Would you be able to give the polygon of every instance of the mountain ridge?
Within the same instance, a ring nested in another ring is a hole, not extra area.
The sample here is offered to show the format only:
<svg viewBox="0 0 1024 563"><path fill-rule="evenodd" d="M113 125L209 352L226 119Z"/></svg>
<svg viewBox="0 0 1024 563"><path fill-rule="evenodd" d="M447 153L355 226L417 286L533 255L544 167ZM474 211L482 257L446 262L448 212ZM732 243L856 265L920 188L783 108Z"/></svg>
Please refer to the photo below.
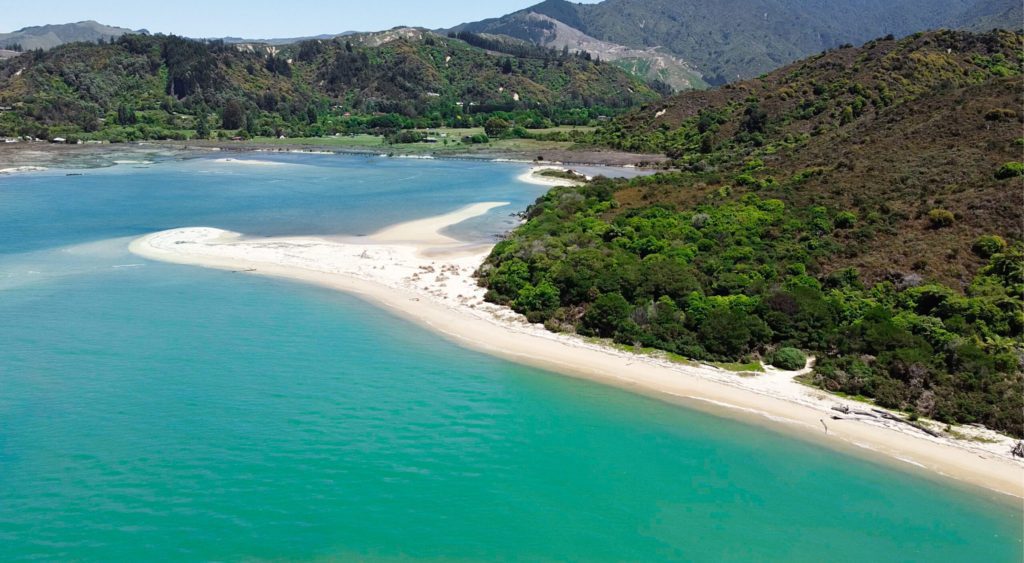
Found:
<svg viewBox="0 0 1024 563"><path fill-rule="evenodd" d="M84 21L62 24L51 24L25 27L14 31L0 34L0 48L17 45L24 51L39 49L48 49L71 42L95 42L99 40L109 41L125 34L147 34L147 30L133 30L126 28L105 25L93 20Z"/></svg>
<svg viewBox="0 0 1024 563"><path fill-rule="evenodd" d="M719 85L739 79L750 78L806 56L847 43L859 43L889 34L900 36L941 27L965 27L980 30L991 23L1023 22L1020 9L1012 0L907 0L898 4L881 0L854 0L842 3L817 2L813 0L728 0L710 3L668 0L608 0L595 4L576 4L561 0L546 1L502 17L461 24L452 29L486 33L510 33L515 37L536 42L543 30L522 26L524 14L534 13L545 15L596 39L638 49L657 48L681 58L701 73L706 82Z"/></svg>

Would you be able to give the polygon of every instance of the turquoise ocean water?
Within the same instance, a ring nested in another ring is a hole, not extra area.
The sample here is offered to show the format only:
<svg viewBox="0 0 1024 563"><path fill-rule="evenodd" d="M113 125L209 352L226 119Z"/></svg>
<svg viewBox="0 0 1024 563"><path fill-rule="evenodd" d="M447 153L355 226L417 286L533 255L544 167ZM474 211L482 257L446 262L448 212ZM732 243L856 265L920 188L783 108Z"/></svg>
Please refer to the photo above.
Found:
<svg viewBox="0 0 1024 563"><path fill-rule="evenodd" d="M514 364L461 348L352 296L276 280L146 261L127 253L127 242L141 234L178 226L207 225L256 234L365 234L391 223L442 213L476 201L510 201L512 205L451 229L459 238L484 241L516 224L510 213L522 209L543 190L516 182L521 165L282 154L278 167L220 163L211 158L165 159L150 165L125 164L68 175L58 170L0 177L0 561L34 558L87 560L394 559L475 560L1021 561L1021 510L989 495L843 454L757 427Z"/></svg>

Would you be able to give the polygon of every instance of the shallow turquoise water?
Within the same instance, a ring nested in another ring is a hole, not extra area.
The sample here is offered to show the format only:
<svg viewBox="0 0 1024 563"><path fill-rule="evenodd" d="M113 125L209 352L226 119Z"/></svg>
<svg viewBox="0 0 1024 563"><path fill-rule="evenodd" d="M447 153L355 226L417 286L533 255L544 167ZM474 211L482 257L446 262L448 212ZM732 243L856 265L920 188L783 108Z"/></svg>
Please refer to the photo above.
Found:
<svg viewBox="0 0 1024 563"><path fill-rule="evenodd" d="M285 167L228 166L205 159L91 171L78 178L55 172L0 178L0 560L36 557L97 560L184 559L403 559L903 561L1020 561L1021 511L986 496L835 452L748 425L517 365L466 350L347 295L285 282L144 261L125 251L130 235L182 225L205 224L260 234L369 232L391 222L439 213L476 201L511 201L517 211L540 192L513 181L521 167L470 162L414 162L326 157L287 157ZM454 231L480 241L512 224L506 208Z"/></svg>

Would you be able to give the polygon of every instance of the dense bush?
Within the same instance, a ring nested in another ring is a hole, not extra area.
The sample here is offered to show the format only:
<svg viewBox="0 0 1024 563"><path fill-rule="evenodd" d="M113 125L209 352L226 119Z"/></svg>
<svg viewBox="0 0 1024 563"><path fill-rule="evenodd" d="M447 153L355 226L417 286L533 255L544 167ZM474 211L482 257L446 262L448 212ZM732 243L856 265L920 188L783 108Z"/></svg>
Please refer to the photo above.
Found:
<svg viewBox="0 0 1024 563"><path fill-rule="evenodd" d="M844 211L837 215L834 223L837 228L848 229L853 227L857 221L857 217L855 213Z"/></svg>
<svg viewBox="0 0 1024 563"><path fill-rule="evenodd" d="M933 228L941 228L953 225L955 221L955 217L953 213L947 210L941 209L933 209L928 214L929 222Z"/></svg>
<svg viewBox="0 0 1024 563"><path fill-rule="evenodd" d="M987 259L998 253L1003 251L1007 247L1007 243L1002 237L995 235L986 235L976 239L972 246L973 252L983 258Z"/></svg>
<svg viewBox="0 0 1024 563"><path fill-rule="evenodd" d="M788 347L784 347L775 351L770 357L770 364L779 369L790 371L802 370L806 365L807 359L805 354L796 348Z"/></svg>
<svg viewBox="0 0 1024 563"><path fill-rule="evenodd" d="M1000 168L996 173L996 179L1007 179L1017 177L1024 176L1024 163L1020 162L1009 162L1000 167Z"/></svg>
<svg viewBox="0 0 1024 563"><path fill-rule="evenodd" d="M662 175L623 182L598 179L580 187L553 189L527 210L528 222L495 247L479 274L489 300L512 306L534 322L632 345L657 348L702 361L749 361L757 355L783 369L801 369L806 359L800 349L813 351L819 359L812 380L827 389L872 397L881 405L911 411L943 421L978 422L1017 435L1024 435L1024 403L1020 340L1024 330L1024 267L1021 243L1005 246L996 238L983 238L974 247L990 259L965 293L929 282L899 287L889 280L866 287L854 269L824 272L820 264L842 250L839 212L818 206L789 208L783 201L749 194L730 200L710 201L679 212L666 204L621 210L615 194L642 187L654 190L676 184L678 176Z"/></svg>

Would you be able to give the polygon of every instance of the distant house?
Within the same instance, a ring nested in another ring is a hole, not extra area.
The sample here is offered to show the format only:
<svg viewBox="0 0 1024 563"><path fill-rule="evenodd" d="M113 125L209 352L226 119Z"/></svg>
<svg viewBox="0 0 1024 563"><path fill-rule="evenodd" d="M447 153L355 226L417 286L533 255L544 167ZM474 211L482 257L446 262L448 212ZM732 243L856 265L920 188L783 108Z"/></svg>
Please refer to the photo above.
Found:
<svg viewBox="0 0 1024 563"><path fill-rule="evenodd" d="M66 143L66 139L62 137L56 137L51 140L52 143Z"/></svg>

